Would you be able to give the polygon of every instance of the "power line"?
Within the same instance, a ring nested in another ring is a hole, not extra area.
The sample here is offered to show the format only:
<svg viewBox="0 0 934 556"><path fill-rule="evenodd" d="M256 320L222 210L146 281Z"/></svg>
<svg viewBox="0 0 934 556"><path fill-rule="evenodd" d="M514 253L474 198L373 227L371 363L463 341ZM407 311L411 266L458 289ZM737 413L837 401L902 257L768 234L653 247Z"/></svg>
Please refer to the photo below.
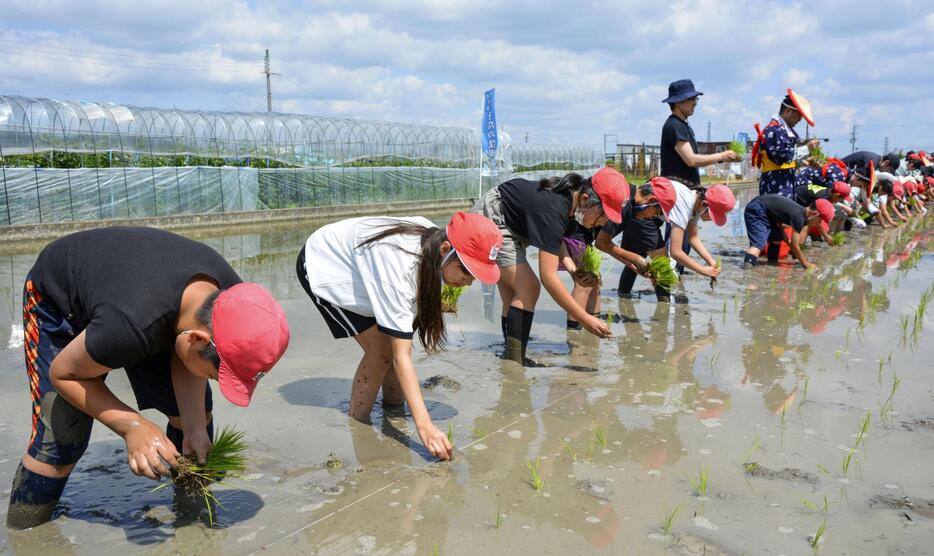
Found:
<svg viewBox="0 0 934 556"><path fill-rule="evenodd" d="M221 69L233 71L255 72L256 65L245 62L238 65L229 65L230 63L180 65L160 64L150 64L142 65L102 61L94 58L77 55L64 54L55 56L44 53L37 53L24 48L0 45L0 52L12 56L31 57L55 61L61 61L73 63L79 62L94 65L123 68L144 69L158 69L178 71L204 71L210 69ZM13 51L7 49L17 49Z"/></svg>
<svg viewBox="0 0 934 556"><path fill-rule="evenodd" d="M23 41L17 41L0 38L0 46L27 51L37 51L43 54L59 56L69 56L92 57L87 55L91 54L95 58L113 59L117 61L127 61L147 63L151 61L158 64L186 66L192 65L174 58L163 61L157 59L158 56L176 56L180 54L156 54L144 52L134 53L126 53L115 50L102 50L79 47L71 47L35 44L24 45ZM219 62L214 65L241 65L245 62Z"/></svg>

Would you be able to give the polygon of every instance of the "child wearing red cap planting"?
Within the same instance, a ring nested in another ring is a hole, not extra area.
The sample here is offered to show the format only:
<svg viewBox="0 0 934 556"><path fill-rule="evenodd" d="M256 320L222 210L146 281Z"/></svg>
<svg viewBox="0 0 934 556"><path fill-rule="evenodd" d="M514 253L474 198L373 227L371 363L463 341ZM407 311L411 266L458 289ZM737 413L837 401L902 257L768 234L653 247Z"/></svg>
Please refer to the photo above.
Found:
<svg viewBox="0 0 934 556"><path fill-rule="evenodd" d="M754 267L762 251L766 250L769 262L775 263L779 260L780 245L783 241L788 244L794 257L807 269L817 267L805 258L801 246L806 239L807 227L822 222L827 225L833 217L833 206L825 199L816 199L813 208L802 207L793 200L778 194L765 194L752 199L747 205L744 212L744 218L750 246L747 250L744 260L743 269ZM786 229L790 229L790 235L786 233Z"/></svg>
<svg viewBox="0 0 934 556"><path fill-rule="evenodd" d="M843 228L846 217L855 213L853 209L844 203L853 201L850 195L851 189L848 184L838 181L828 188L817 186L813 184L796 187L794 198L795 202L804 207L816 208L814 203L819 199L826 199L834 211L834 214L828 225L821 224L809 227L809 236L815 240L821 240L830 245L834 245L833 240L830 234L838 232Z"/></svg>
<svg viewBox="0 0 934 556"><path fill-rule="evenodd" d="M505 240L497 262L502 272L497 286L503 302L502 328L506 343L506 358L524 363L535 308L542 284L555 301L575 320L591 333L600 337L608 337L609 329L605 322L588 312L572 298L559 277L558 268L563 239L572 221L586 228L601 226L608 221L621 222L621 206L629 193L623 175L610 168L603 168L590 179L575 173L535 181L515 179L503 183L487 192L472 209L490 218L502 231ZM526 250L529 245L539 248L539 277L527 262Z"/></svg>
<svg viewBox="0 0 934 556"><path fill-rule="evenodd" d="M719 226L726 224L726 215L735 207L735 197L729 188L721 184L710 187L693 190L680 182L657 176L636 189L631 203L624 212L629 219L646 222L659 217L663 218L671 225L670 255L677 263L699 274L712 278L718 277L720 270L698 235L698 220L712 221ZM605 227L598 237L598 246L627 265L620 277L619 294L625 296L630 292L637 272L644 272L646 255L657 256L665 254L665 246L653 235L640 233L639 229L627 226L623 231L623 239L620 247L610 241L615 230ZM688 244L699 254L706 264L699 264L684 251L685 237ZM669 293L656 286L656 296L661 301L669 301ZM635 238L627 238L626 233L635 232Z"/></svg>
<svg viewBox="0 0 934 556"><path fill-rule="evenodd" d="M383 389L383 403L389 405L408 404L421 440L430 453L442 459L450 459L453 448L445 433L433 424L424 403L412 357L412 340L416 330L425 349L431 353L444 348L446 333L441 301L442 283L458 287L471 285L475 278L486 284L496 283L501 276L496 261L503 244L502 234L490 220L480 215L457 212L444 229L421 217L374 217L352 218L327 225L312 233L298 256L296 269L300 283L320 312L335 339L353 337L364 352L352 383L349 416L362 421L368 420L379 391Z"/></svg>
<svg viewBox="0 0 934 556"><path fill-rule="evenodd" d="M32 400L32 430L27 450L15 474L7 518L9 528L28 528L50 520L72 469L86 450L95 419L125 439L130 471L153 479L169 475L180 454L193 455L202 463L212 446L212 399L208 379L217 379L224 396L235 405L246 406L259 380L279 360L288 345L289 331L283 310L265 288L242 281L220 254L204 244L153 228L114 227L74 233L52 242L41 252L25 281L23 313L27 372ZM125 368L139 410L154 408L169 417L165 432L120 400L106 386L104 378L114 368Z"/></svg>

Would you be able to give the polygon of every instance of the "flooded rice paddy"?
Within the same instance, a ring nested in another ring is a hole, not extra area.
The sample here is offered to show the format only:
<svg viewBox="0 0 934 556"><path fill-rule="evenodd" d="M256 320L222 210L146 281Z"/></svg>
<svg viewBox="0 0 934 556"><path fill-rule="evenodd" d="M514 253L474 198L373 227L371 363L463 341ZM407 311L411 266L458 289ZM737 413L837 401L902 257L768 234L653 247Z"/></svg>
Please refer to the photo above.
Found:
<svg viewBox="0 0 934 556"><path fill-rule="evenodd" d="M721 254L725 269L714 290L705 279L689 275L675 291L678 303L658 304L644 280L635 299L619 300L614 290L621 266L605 259L602 311L612 322L613 337L606 340L565 329L565 315L543 292L528 354L542 366L524 368L502 359L498 299L477 284L461 297L459 314L449 317L449 350L433 357L417 351L416 362L422 381L435 377L425 395L432 418L443 431L451 425L457 450L452 463L434 462L420 445L413 424L401 414L374 412L372 425L346 418L351 379L360 353L353 341L334 341L293 275L295 255L311 230L302 228L239 235L205 234L197 237L224 254L243 278L268 286L287 310L293 339L284 360L260 384L251 407L243 410L218 401L214 421L241 427L251 442L249 475L214 490L221 503L213 529L197 501L184 500L127 471L123 441L98 423L90 448L71 478L55 521L26 532L0 531L0 554L296 554L660 553L683 554L804 554L815 545L822 554L930 554L934 537L934 320L918 306L934 279L934 218L894 231L851 232L842 248L810 247L807 254L820 268L809 274L792 264L739 270L746 241L739 209L723 229L705 224L700 231L710 251ZM10 484L29 432L29 401L22 354L20 288L38 250L0 257L0 489L4 514ZM122 371L107 381L123 400L133 399Z"/></svg>

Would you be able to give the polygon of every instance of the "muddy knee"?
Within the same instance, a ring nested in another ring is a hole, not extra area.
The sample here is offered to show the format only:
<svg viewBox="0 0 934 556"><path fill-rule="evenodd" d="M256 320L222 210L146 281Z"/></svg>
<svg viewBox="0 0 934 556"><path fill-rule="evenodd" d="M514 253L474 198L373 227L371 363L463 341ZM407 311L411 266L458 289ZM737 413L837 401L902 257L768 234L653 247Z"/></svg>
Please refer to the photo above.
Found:
<svg viewBox="0 0 934 556"><path fill-rule="evenodd" d="M15 474L11 490L7 519L7 527L14 529L24 529L36 526L51 520L54 511L60 499L68 479L67 473L63 476L48 477L26 468L21 462ZM65 468L70 473L72 466L55 466Z"/></svg>

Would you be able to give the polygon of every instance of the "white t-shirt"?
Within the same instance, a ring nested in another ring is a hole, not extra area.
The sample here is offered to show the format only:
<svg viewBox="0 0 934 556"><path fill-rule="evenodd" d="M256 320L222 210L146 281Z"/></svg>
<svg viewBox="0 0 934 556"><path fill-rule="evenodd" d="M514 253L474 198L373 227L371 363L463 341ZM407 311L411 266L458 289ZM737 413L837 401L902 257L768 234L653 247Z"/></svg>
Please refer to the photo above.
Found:
<svg viewBox="0 0 934 556"><path fill-rule="evenodd" d="M676 200L674 205L669 212L669 221L672 225L686 230L693 216L693 211L696 200L697 193L693 191L679 181L671 180L676 192Z"/></svg>
<svg viewBox="0 0 934 556"><path fill-rule="evenodd" d="M361 315L375 317L378 326L405 337L412 337L417 289L417 266L421 245L419 235L396 234L367 246L357 246L386 228L404 222L432 228L438 227L427 219L420 217L364 217L348 219L327 225L315 231L308 239L305 246L305 264L309 285L315 295L337 306Z"/></svg>

